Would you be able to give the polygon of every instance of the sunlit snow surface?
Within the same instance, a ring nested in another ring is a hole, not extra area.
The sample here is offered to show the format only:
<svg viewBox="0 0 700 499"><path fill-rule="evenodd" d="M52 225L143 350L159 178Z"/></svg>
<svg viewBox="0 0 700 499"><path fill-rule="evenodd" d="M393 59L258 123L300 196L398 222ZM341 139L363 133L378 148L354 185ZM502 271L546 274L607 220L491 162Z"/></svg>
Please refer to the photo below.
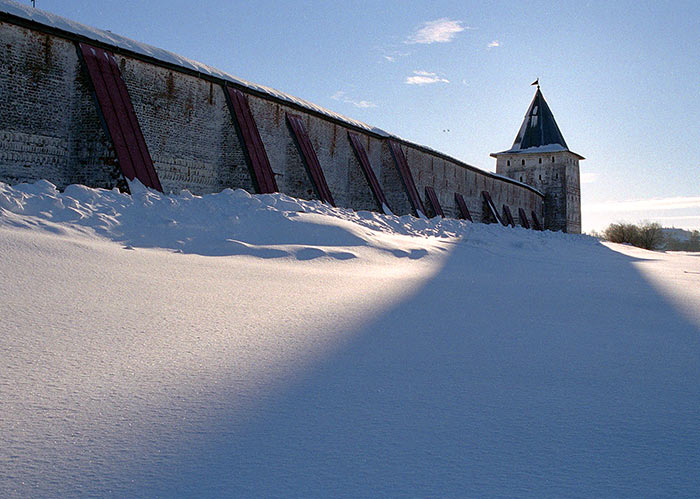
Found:
<svg viewBox="0 0 700 499"><path fill-rule="evenodd" d="M47 182L12 187L0 185L0 496L297 496L629 496L698 496L700 485L700 255L647 252L617 245L604 246L589 238L447 220L441 222L345 210L279 195L251 196L241 190L200 197L184 194L170 197L136 188L133 196L72 185L60 194Z"/></svg>

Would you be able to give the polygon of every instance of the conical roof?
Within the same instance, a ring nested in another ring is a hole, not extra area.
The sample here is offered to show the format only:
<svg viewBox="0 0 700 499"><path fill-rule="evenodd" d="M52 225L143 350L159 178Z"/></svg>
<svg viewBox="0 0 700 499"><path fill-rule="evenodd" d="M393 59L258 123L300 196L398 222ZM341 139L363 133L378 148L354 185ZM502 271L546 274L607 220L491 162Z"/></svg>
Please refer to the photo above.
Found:
<svg viewBox="0 0 700 499"><path fill-rule="evenodd" d="M549 152L570 151L553 115L538 86L534 97L528 109L511 149L494 154L504 154Z"/></svg>
<svg viewBox="0 0 700 499"><path fill-rule="evenodd" d="M534 97L525 116L519 132L515 139L511 149L527 149L533 147L537 147L554 144L558 144L568 149L567 145L562 135L551 111L538 86Z"/></svg>

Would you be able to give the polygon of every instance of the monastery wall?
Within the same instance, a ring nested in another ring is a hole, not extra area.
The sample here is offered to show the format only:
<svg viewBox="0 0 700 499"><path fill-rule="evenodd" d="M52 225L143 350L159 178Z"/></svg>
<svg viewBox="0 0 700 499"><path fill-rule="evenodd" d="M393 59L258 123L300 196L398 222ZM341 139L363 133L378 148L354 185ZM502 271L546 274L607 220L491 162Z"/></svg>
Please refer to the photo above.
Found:
<svg viewBox="0 0 700 499"><path fill-rule="evenodd" d="M80 35L73 35L27 21L17 22L9 16L0 16L0 181L13 184L45 178L61 188L73 183L106 188L125 187L112 143L101 120L91 83L76 49L76 41L87 41ZM461 192L475 221L488 219L480 192L489 191L500 213L503 203L508 205L517 221L519 207L529 215L534 210L544 221L544 198L537 190L520 183L480 170L435 151L369 129L268 94L238 85L247 98L280 191L295 197L314 199L316 194L285 118L286 113L301 115L336 205L361 210L379 209L348 138L348 132L358 133L391 210L398 215L412 212L408 196L388 146L389 138L400 142L419 194L427 206L424 187L433 187L447 216L457 216L453 193ZM220 78L171 65L113 46L88 41L113 52L161 184L167 193L187 189L196 195L217 192L228 187L254 191L243 148L233 123Z"/></svg>
<svg viewBox="0 0 700 499"><path fill-rule="evenodd" d="M580 233L581 229L579 159L576 155L570 152L543 152L524 154L499 154L497 158L497 173L526 183L546 193L544 200L544 220L545 226L554 230L562 230L574 233Z"/></svg>

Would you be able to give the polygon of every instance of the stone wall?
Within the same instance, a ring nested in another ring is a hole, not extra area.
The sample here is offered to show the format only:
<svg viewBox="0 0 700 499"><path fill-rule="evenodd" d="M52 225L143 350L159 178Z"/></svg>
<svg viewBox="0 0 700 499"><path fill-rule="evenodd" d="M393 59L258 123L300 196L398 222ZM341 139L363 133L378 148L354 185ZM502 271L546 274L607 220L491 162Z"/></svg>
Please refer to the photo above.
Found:
<svg viewBox="0 0 700 499"><path fill-rule="evenodd" d="M81 183L98 187L114 187L121 178L109 140L103 130L86 77L82 72L74 43L67 40L5 23L0 23L0 157L0 179L11 184L44 178L62 187L72 183Z"/></svg>
<svg viewBox="0 0 700 499"><path fill-rule="evenodd" d="M535 211L539 217L543 217L542 205L542 196L518 184L510 183L486 174L474 168L467 168L455 160L428 153L413 146L405 146L408 163L411 167L418 191L424 198L425 186L433 186L446 216L457 217L457 209L454 199L454 193L461 193L474 220L485 221L490 219L486 212L481 191L488 191L500 213L504 204L508 205L513 213L516 223L520 224L517 208L523 208L529 217L531 211Z"/></svg>
<svg viewBox="0 0 700 499"><path fill-rule="evenodd" d="M571 158L570 162L566 167L566 183L565 187L566 205L566 231L570 233L581 233L581 212L580 189L580 172L577 158Z"/></svg>
<svg viewBox="0 0 700 499"><path fill-rule="evenodd" d="M3 21L0 29L0 181L15 183L45 178L62 188L72 183L108 188L124 186L111 143L102 124L90 82L82 68L73 40ZM222 81L210 76L198 75L109 47L104 47L114 52L157 173L166 192L178 192L185 188L196 194L215 193L226 187L254 190L243 152L224 95ZM242 87L247 96L281 193L312 200L316 195L285 119L286 112L301 115L337 206L362 210L379 209L348 139L348 131L359 133L371 164L393 212L397 214L411 213L410 205L385 137L283 100ZM456 216L454 192L463 194L475 221L485 220L481 191L488 190L500 211L502 204L508 204L516 218L518 208L543 214L543 196L526 186L500 178L418 145L400 141L419 193L425 199L425 186L433 186L447 216Z"/></svg>
<svg viewBox="0 0 700 499"><path fill-rule="evenodd" d="M579 161L578 156L570 152L556 152L552 153L529 153L497 154L497 173L501 174L535 187L545 195L544 202L545 215L544 219L545 227L556 231L560 230L570 233L581 233L581 223L579 173Z"/></svg>

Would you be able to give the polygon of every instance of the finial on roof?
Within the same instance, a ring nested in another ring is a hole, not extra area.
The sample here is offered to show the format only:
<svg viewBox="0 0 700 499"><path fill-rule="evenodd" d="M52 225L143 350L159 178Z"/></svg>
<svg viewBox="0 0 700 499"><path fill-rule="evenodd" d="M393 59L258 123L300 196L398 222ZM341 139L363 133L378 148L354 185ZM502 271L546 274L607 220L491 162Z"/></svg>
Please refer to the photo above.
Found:
<svg viewBox="0 0 700 499"><path fill-rule="evenodd" d="M539 77L530 85L537 86L537 90L526 113L518 133L510 149L491 154L495 157L501 154L536 153L551 152L570 152L582 160L583 157L569 150L551 111L540 90Z"/></svg>

